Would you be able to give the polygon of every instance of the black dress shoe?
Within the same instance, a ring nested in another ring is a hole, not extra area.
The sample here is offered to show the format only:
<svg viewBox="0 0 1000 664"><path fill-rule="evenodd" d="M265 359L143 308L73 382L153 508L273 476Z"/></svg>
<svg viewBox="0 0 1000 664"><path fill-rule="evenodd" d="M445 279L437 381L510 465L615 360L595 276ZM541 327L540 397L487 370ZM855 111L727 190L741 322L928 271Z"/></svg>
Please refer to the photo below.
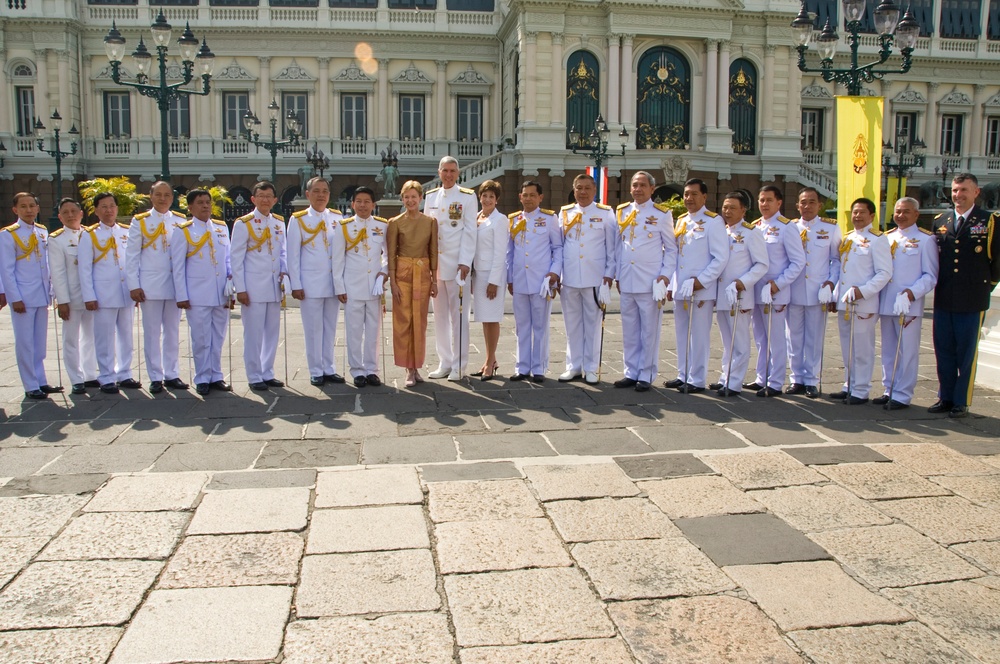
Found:
<svg viewBox="0 0 1000 664"><path fill-rule="evenodd" d="M872 399L871 402L874 405L884 406L888 403L890 399L888 394L883 394L882 396Z"/></svg>
<svg viewBox="0 0 1000 664"><path fill-rule="evenodd" d="M360 388L364 387L368 385L368 379L364 376L356 376L353 380L354 386Z"/></svg>
<svg viewBox="0 0 1000 664"><path fill-rule="evenodd" d="M781 391L777 389L769 387L766 387L761 389L756 392L756 396L761 397L773 397L781 395Z"/></svg>
<svg viewBox="0 0 1000 664"><path fill-rule="evenodd" d="M85 388L99 388L101 385L98 380L87 380L83 383Z"/></svg>
<svg viewBox="0 0 1000 664"><path fill-rule="evenodd" d="M119 393L119 387L114 383L109 383L100 386L100 392L110 394L115 394Z"/></svg>
<svg viewBox="0 0 1000 664"><path fill-rule="evenodd" d="M286 386L284 382L280 380L272 378L273 379L268 379L263 382L269 387L274 387L278 388Z"/></svg>
<svg viewBox="0 0 1000 664"><path fill-rule="evenodd" d="M197 383L196 386L196 393L200 395L204 396L209 394L211 388L209 383Z"/></svg>
<svg viewBox="0 0 1000 664"><path fill-rule="evenodd" d="M724 387L723 386L721 382L714 382L716 383L711 383L708 387L708 389L715 390L720 390Z"/></svg>
<svg viewBox="0 0 1000 664"><path fill-rule="evenodd" d="M949 417L952 418L959 419L968 417L969 413L968 407L960 406L954 406L949 413Z"/></svg>
<svg viewBox="0 0 1000 664"><path fill-rule="evenodd" d="M323 377L326 381L337 384L342 384L346 383L346 379L341 375L335 373L331 375L324 375Z"/></svg>
<svg viewBox="0 0 1000 664"><path fill-rule="evenodd" d="M163 382L164 386L171 389L185 390L189 388L188 384L178 377L168 379Z"/></svg>
<svg viewBox="0 0 1000 664"><path fill-rule="evenodd" d="M86 388L84 383L80 383L72 385L71 393L75 395L86 394Z"/></svg>
<svg viewBox="0 0 1000 664"><path fill-rule="evenodd" d="M43 393L47 394L62 393L64 390L63 386L40 385L40 389Z"/></svg>
<svg viewBox="0 0 1000 664"><path fill-rule="evenodd" d="M319 376L317 377L310 377L310 384L313 386L322 387L325 381L324 376Z"/></svg>
<svg viewBox="0 0 1000 664"><path fill-rule="evenodd" d="M118 387L128 389L140 389L142 386L140 382L134 379L131 378L118 382Z"/></svg>
<svg viewBox="0 0 1000 664"><path fill-rule="evenodd" d="M954 407L954 403L951 401L940 400L928 408L928 412L933 413L949 413Z"/></svg>
<svg viewBox="0 0 1000 664"><path fill-rule="evenodd" d="M818 386L808 385L805 388L805 395L807 398L814 399L819 397L820 393L817 387Z"/></svg>
<svg viewBox="0 0 1000 664"><path fill-rule="evenodd" d="M153 381L150 383L149 392L152 394L157 394L163 391L164 387L162 381Z"/></svg>
<svg viewBox="0 0 1000 664"><path fill-rule="evenodd" d="M790 395L801 395L806 393L806 387L804 384L796 383L791 383L784 391L785 394Z"/></svg>
<svg viewBox="0 0 1000 664"><path fill-rule="evenodd" d="M369 374L366 378L368 385L377 387L382 385L382 382L378 375L374 374Z"/></svg>
<svg viewBox="0 0 1000 664"><path fill-rule="evenodd" d="M909 408L909 404L902 403L893 399L893 400L888 401L884 407L888 410L899 410Z"/></svg>
<svg viewBox="0 0 1000 664"><path fill-rule="evenodd" d="M683 384L676 389L680 392L688 394L697 394L705 391L705 387L698 387L691 384Z"/></svg>
<svg viewBox="0 0 1000 664"><path fill-rule="evenodd" d="M677 378L677 379L666 381L664 383L664 387L674 389L681 387L684 383L683 379Z"/></svg>
<svg viewBox="0 0 1000 664"><path fill-rule="evenodd" d="M741 394L741 390L733 390L729 388L722 387L716 390L716 395L722 397L737 396Z"/></svg>
<svg viewBox="0 0 1000 664"><path fill-rule="evenodd" d="M758 391L764 387L758 383L754 382L755 383L744 383L742 386L744 390L750 390L755 392Z"/></svg>
<svg viewBox="0 0 1000 664"><path fill-rule="evenodd" d="M533 375L531 379L533 383L540 384L544 382L545 380L545 376L543 375Z"/></svg>
<svg viewBox="0 0 1000 664"><path fill-rule="evenodd" d="M267 383L263 381L259 382L250 383L249 386L251 390L260 391L266 391L269 389Z"/></svg>
<svg viewBox="0 0 1000 664"><path fill-rule="evenodd" d="M517 382L525 380L529 378L529 376L524 374L518 373L514 373L516 374L511 375L509 379L510 381Z"/></svg>
<svg viewBox="0 0 1000 664"><path fill-rule="evenodd" d="M28 398L38 400L44 400L48 398L48 395L40 389L25 391L25 396Z"/></svg>
<svg viewBox="0 0 1000 664"><path fill-rule="evenodd" d="M838 391L840 392L831 393L827 396L833 400L843 400L847 399L849 395L846 391Z"/></svg>
<svg viewBox="0 0 1000 664"><path fill-rule="evenodd" d="M645 381L637 381L635 387L635 391L640 392L644 392L649 391L651 386L649 382Z"/></svg>
<svg viewBox="0 0 1000 664"><path fill-rule="evenodd" d="M209 384L210 389L215 390L226 392L232 392L232 386L223 380L217 380L219 381L214 381Z"/></svg>
<svg viewBox="0 0 1000 664"><path fill-rule="evenodd" d="M629 388L637 386L637 381L633 379L626 377L622 378L612 384L616 388Z"/></svg>
<svg viewBox="0 0 1000 664"><path fill-rule="evenodd" d="M847 405L860 405L865 404L869 402L869 398L864 398L852 396L851 395L847 401Z"/></svg>

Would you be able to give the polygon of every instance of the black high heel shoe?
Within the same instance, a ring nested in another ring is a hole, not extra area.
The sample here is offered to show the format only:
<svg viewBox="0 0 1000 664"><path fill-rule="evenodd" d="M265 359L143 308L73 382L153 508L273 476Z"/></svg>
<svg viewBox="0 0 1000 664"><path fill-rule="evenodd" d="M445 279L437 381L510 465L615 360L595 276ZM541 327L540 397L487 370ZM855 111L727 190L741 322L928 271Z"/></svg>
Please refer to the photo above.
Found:
<svg viewBox="0 0 1000 664"><path fill-rule="evenodd" d="M495 363L492 368L491 374L487 375L484 370L478 373L480 374L473 374L481 376L481 381L487 381L491 380L496 377L496 374L499 368L498 363Z"/></svg>

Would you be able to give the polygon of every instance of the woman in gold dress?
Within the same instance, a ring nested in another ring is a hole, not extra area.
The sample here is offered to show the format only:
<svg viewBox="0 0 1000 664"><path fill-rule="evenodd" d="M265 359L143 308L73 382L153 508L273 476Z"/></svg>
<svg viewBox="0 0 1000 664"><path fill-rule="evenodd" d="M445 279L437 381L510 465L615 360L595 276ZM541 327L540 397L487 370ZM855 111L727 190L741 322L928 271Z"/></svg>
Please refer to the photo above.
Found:
<svg viewBox="0 0 1000 664"><path fill-rule="evenodd" d="M421 185L412 179L402 185L400 195L406 211L390 220L387 232L389 278L393 300L393 343L395 364L407 370L406 387L411 387L424 380L418 373L425 361L427 318L430 298L436 296L437 270L437 224L435 219L420 212L419 207L423 192Z"/></svg>

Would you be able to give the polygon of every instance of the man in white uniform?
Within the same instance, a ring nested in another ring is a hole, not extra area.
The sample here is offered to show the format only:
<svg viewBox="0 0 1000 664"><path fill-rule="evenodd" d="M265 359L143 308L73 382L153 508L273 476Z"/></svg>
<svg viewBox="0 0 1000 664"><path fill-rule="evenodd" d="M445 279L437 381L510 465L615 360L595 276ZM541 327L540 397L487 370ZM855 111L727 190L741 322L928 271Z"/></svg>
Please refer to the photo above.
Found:
<svg viewBox="0 0 1000 664"><path fill-rule="evenodd" d="M131 299L139 305L142 318L143 350L152 395L163 391L164 386L177 390L186 390L189 386L180 378L179 355L179 331L181 311L176 305L169 246L169 241L175 226L185 221L184 215L170 209L174 195L170 183L159 181L150 186L150 199L154 209L134 216L129 227L129 240L125 251L126 277Z"/></svg>
<svg viewBox="0 0 1000 664"><path fill-rule="evenodd" d="M591 176L582 173L573 180L573 187L576 203L564 206L560 209L560 221L563 231L563 256L561 298L562 309L567 338L566 371L558 378L562 383L582 377L587 384L596 384L598 380L602 313L599 303L606 306L615 274L615 246L616 228L614 212L610 206L595 202L596 184Z"/></svg>
<svg viewBox="0 0 1000 664"><path fill-rule="evenodd" d="M259 182L254 185L251 198L255 206L254 211L238 219L233 228L231 243L231 263L237 301L240 303L244 342L244 365L250 388L261 392L272 387L283 387L284 383L274 377L274 365L280 332L281 302L281 281L287 273L285 223L282 217L271 212L278 199L274 187L270 182Z"/></svg>
<svg viewBox="0 0 1000 664"><path fill-rule="evenodd" d="M438 173L443 185L426 193L424 212L438 221L438 252L437 295L434 300L435 343L439 361L439 368L429 373L430 378L459 380L468 362L469 336L469 317L471 298L463 298L463 307L459 307L459 288L466 297L472 290L464 285L475 255L477 235L477 217L478 205L474 190L456 186L459 173L458 162L454 157L446 156L440 160Z"/></svg>
<svg viewBox="0 0 1000 664"><path fill-rule="evenodd" d="M379 348L382 298L388 273L386 239L387 219L371 216L375 206L373 190L363 186L357 188L351 198L355 215L342 220L338 230L344 241L345 260L344 281L347 297L345 308L345 329L347 344L348 363L355 387L378 386L383 384L377 373Z"/></svg>
<svg viewBox="0 0 1000 664"><path fill-rule="evenodd" d="M306 357L311 385L321 387L325 382L344 383L344 378L337 372L335 354L337 323L341 305L347 301L346 288L344 284L344 242L339 223L343 217L339 212L326 208L330 198L329 184L323 178L315 177L308 181L305 194L310 203L309 207L293 214L287 228L287 262L293 298L301 302L300 311L303 323Z"/></svg>
<svg viewBox="0 0 1000 664"><path fill-rule="evenodd" d="M64 226L49 235L48 255L53 291L56 300L58 316L62 321L63 358L72 386L72 394L86 394L86 387L100 387L94 337L94 313L86 309L83 298L78 267L78 254L81 237L84 232L82 225L83 211L81 206L75 199L65 198L60 201L58 216Z"/></svg>
<svg viewBox="0 0 1000 664"><path fill-rule="evenodd" d="M142 384L132 377L133 337L132 324L135 305L130 297L125 272L125 256L129 230L128 225L116 223L118 208L114 194L105 192L94 197L94 210L101 223L87 229L81 239L78 256L81 288L86 310L94 312L94 333L101 392L112 394L119 392L119 388L138 389Z"/></svg>
<svg viewBox="0 0 1000 664"><path fill-rule="evenodd" d="M889 410L896 410L908 407L912 399L918 375L921 328L925 295L933 290L937 281L939 269L939 255L937 243L932 232L918 227L919 203L914 198L904 197L895 202L894 218L897 227L886 234L892 257L892 278L880 293L881 352L883 395L872 400L875 405L882 405Z"/></svg>
<svg viewBox="0 0 1000 664"><path fill-rule="evenodd" d="M617 231L616 244L617 284L621 297L621 310L625 375L613 384L619 388L633 387L640 392L648 391L658 372L658 356L662 316L662 305L666 298L670 278L676 269L677 254L672 215L667 206L654 204L651 199L655 184L654 176L644 171L639 171L631 179L632 202L619 205L617 209Z"/></svg>

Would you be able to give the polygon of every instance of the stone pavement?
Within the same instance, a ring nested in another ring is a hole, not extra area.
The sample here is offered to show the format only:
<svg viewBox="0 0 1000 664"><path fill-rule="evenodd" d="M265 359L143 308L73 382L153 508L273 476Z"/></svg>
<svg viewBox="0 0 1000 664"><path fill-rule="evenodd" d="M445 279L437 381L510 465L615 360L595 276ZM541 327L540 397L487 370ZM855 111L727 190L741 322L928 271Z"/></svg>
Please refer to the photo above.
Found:
<svg viewBox="0 0 1000 664"><path fill-rule="evenodd" d="M0 662L453 662L469 663L767 662L1000 662L1000 394L977 390L972 417L960 422L927 414L935 389L928 320L915 407L901 412L794 397L726 399L657 389L645 394L610 387L621 371L620 319L608 315L603 385L428 381L414 390L400 390L402 371L391 367L385 388L310 387L305 372L298 312L290 312L289 388L253 394L237 369L234 394L185 393L61 396L47 403L24 403L13 361L9 315L0 325ZM824 388L836 390L844 368L830 321ZM675 377L672 315L664 323L661 379ZM509 316L501 340L501 371L512 373L513 333ZM564 339L554 315L552 375L560 372ZM232 347L236 366L242 365L239 338Z"/></svg>

